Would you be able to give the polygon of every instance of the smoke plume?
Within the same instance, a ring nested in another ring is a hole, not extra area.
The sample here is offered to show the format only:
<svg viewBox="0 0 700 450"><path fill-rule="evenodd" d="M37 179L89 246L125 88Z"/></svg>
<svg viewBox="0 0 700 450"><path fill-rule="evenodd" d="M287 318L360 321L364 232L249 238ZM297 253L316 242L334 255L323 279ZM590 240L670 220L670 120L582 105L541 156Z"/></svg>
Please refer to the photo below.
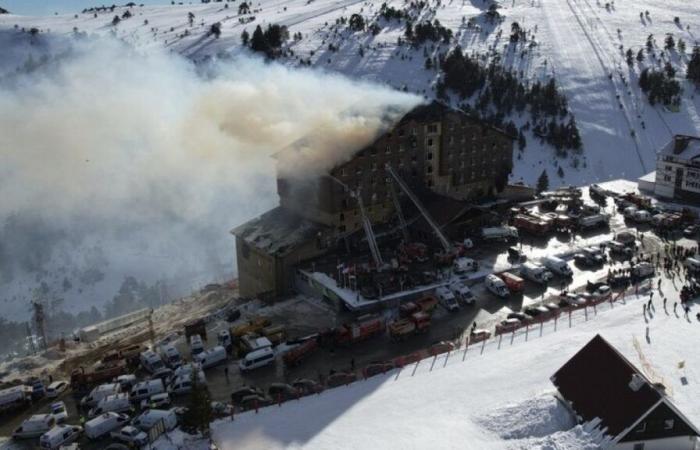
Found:
<svg viewBox="0 0 700 450"><path fill-rule="evenodd" d="M68 261L75 271L88 270L97 247L107 270L122 275L179 276L186 274L233 275L235 251L227 230L276 204L274 154L305 137L304 144L294 152L284 152L278 166L288 174L306 178L347 159L354 150L369 143L388 120L416 105L420 99L381 87L350 81L341 77L310 70L295 70L245 57L198 66L164 50L137 50L112 39L88 39L55 49L39 63L23 64L24 70L0 80L0 273L0 283L11 284L32 271L47 273ZM32 287L26 284L19 292L6 289L19 299ZM76 305L85 310L92 305Z"/></svg>

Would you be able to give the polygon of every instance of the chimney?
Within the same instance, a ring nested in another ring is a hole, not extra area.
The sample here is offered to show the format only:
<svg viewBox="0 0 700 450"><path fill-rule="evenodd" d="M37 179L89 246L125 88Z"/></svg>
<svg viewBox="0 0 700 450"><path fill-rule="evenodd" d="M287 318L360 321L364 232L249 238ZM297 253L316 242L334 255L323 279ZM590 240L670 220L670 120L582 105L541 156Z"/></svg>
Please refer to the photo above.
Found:
<svg viewBox="0 0 700 450"><path fill-rule="evenodd" d="M639 391L645 384L646 383L643 377L636 373L635 372L632 376L631 380L629 383L629 387L635 392Z"/></svg>
<svg viewBox="0 0 700 450"><path fill-rule="evenodd" d="M674 155L678 155L684 151L687 147L689 143L689 139L687 137L679 136L674 136L674 146L673 151Z"/></svg>

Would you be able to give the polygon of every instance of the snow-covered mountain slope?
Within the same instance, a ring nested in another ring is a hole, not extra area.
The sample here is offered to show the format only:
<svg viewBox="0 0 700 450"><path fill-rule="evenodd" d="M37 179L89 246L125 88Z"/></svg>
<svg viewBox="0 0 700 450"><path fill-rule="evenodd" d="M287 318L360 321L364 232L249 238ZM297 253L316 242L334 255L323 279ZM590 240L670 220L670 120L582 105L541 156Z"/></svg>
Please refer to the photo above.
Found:
<svg viewBox="0 0 700 450"><path fill-rule="evenodd" d="M523 329L515 335L513 344L509 335L504 337L500 347L497 338L486 344L482 354L481 344L470 346L466 354L463 348L450 354L427 359L392 372L326 391L319 395L239 415L234 420L224 419L213 424L213 437L220 449L334 448L339 449L362 448L400 449L407 448L516 449L598 449L605 438L590 424L575 426L569 413L553 396L556 391L549 378L598 332L652 381L664 383L669 399L694 423L700 422L699 384L691 382L698 376L700 357L687 343L700 338L700 326L694 316L685 317L681 308L674 311L672 304L678 295L671 279L665 279L661 289L669 300L666 311L657 295L654 299L655 307L651 315L642 316L642 303L649 299L627 296L626 304L617 303L612 310L608 304L599 305L596 316L590 309L587 322L581 309L573 316L573 327L569 328L567 319L559 320L557 332L552 322L545 324L541 335L538 327L532 328L528 337Z"/></svg>
<svg viewBox="0 0 700 450"><path fill-rule="evenodd" d="M684 80L685 65L700 28L700 5L682 0L673 0L661 3L650 0L622 1L607 3L591 0L514 0L496 2L504 20L492 24L484 19L490 2L477 0L430 2L416 14L416 21L437 19L456 34L451 44L429 44L416 49L397 43L404 33L405 21L379 19L380 2L349 0L266 0L252 3L250 14L239 14L239 3L214 3L125 8L47 17L0 16L0 28L11 29L15 26L62 34L77 32L110 33L139 46L163 46L194 60L241 51L241 32L274 23L287 26L291 36L301 32L302 40L289 40L288 47L294 54L280 59L291 67L308 60L314 66L361 79L376 81L431 97L435 95L436 71L424 69L425 56L446 52L457 43L468 53L484 54L488 61L497 53L501 61L530 80L543 80L554 75L569 100L569 106L577 120L584 143L583 156L562 161L554 158L552 149L528 133L528 147L515 163L513 179L532 183L544 168L548 169L552 184L578 184L620 177L635 177L654 169L655 153L675 133L700 134L699 104L692 85ZM676 112L650 106L638 86L637 77L642 67L662 66L667 59L676 67L684 89L681 108ZM662 54L664 37L669 33L688 44L684 55L675 49L654 61L649 58L631 68L626 65L624 52L631 48L636 52L644 47L648 36L653 33L656 43L655 54ZM335 24L342 17L347 19L355 13L363 16L368 25L378 20L379 33L351 32L345 24ZM534 48L514 47L507 41L513 22L517 22L537 44ZM212 23L222 23L222 35L218 38L208 33ZM128 10L133 16L112 26L112 19ZM403 1L394 0L386 3L398 9L407 8ZM559 164L563 168L564 178L553 176ZM522 125L528 117L514 117L515 124ZM189 25L188 12L195 14Z"/></svg>

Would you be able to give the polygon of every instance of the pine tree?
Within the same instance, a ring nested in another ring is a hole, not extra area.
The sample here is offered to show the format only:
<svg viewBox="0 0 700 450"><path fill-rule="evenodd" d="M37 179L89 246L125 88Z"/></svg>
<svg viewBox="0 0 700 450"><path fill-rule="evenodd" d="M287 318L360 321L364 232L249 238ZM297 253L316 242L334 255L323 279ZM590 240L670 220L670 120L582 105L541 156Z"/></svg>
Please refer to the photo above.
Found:
<svg viewBox="0 0 700 450"><path fill-rule="evenodd" d="M188 21L190 26L192 26L195 18L195 16L192 12L188 12Z"/></svg>
<svg viewBox="0 0 700 450"><path fill-rule="evenodd" d="M241 40L243 45L246 46L248 45L250 37L248 32L246 31L248 30L244 30L241 35Z"/></svg>
<svg viewBox="0 0 700 450"><path fill-rule="evenodd" d="M192 388L189 400L187 406L187 410L183 417L183 428L204 433L209 430L209 425L213 418L210 395L206 385L199 383L197 371L192 371Z"/></svg>
<svg viewBox="0 0 700 450"><path fill-rule="evenodd" d="M678 50L680 53L684 54L686 50L686 44L684 40L683 39L679 39L677 44Z"/></svg>
<svg viewBox="0 0 700 450"><path fill-rule="evenodd" d="M549 187L549 182L548 175L546 170L543 170L537 181L536 188L537 192L540 193L547 190Z"/></svg>
<svg viewBox="0 0 700 450"><path fill-rule="evenodd" d="M642 49L640 49L637 54L636 59L639 63L643 62L645 58L644 55L644 53Z"/></svg>
<svg viewBox="0 0 700 450"><path fill-rule="evenodd" d="M557 172L558 176L561 178L565 177L564 176L564 172L562 167L560 166L559 165Z"/></svg>
<svg viewBox="0 0 700 450"><path fill-rule="evenodd" d="M700 46L695 46L691 57L687 67L687 79L695 83L696 85L700 86Z"/></svg>
<svg viewBox="0 0 700 450"><path fill-rule="evenodd" d="M670 34L666 36L665 43L665 49L669 50L673 50L675 47L675 41L672 35Z"/></svg>
<svg viewBox="0 0 700 450"><path fill-rule="evenodd" d="M629 67L633 65L633 61L634 55L632 49L628 49L626 53L626 61Z"/></svg>
<svg viewBox="0 0 700 450"><path fill-rule="evenodd" d="M261 27L258 25L254 31L250 42L251 44L251 49L256 52L259 52L267 54L269 51L269 46L265 38Z"/></svg>

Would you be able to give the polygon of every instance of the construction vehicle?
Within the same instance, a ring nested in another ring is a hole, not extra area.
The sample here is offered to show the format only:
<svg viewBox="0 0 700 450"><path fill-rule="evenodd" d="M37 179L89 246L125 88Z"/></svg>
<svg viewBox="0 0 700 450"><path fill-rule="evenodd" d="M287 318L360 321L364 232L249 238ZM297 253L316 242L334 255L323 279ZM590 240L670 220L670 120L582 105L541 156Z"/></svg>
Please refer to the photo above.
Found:
<svg viewBox="0 0 700 450"><path fill-rule="evenodd" d="M261 330L260 334L271 342L274 347L282 342L283 342L286 337L286 328L281 325L271 325L266 327Z"/></svg>
<svg viewBox="0 0 700 450"><path fill-rule="evenodd" d="M419 306L420 310L424 312L429 314L433 312L433 311L437 306L439 302L437 298L431 295L429 295L419 299L415 303Z"/></svg>
<svg viewBox="0 0 700 450"><path fill-rule="evenodd" d="M106 364L102 364L91 369L86 369L82 367L72 370L70 380L71 386L74 390L78 390L79 387L85 387L110 381L115 378L126 373L126 365L124 361L117 361Z"/></svg>
<svg viewBox="0 0 700 450"><path fill-rule="evenodd" d="M247 334L256 334L262 331L266 327L271 326L271 321L267 318L263 317L251 318L248 322L237 326L231 327L230 332L231 335L234 340L238 339Z"/></svg>
<svg viewBox="0 0 700 450"><path fill-rule="evenodd" d="M292 348L283 354L283 360L286 366L291 367L295 366L315 352L318 348L318 343L316 338L311 338L304 341L297 346Z"/></svg>
<svg viewBox="0 0 700 450"><path fill-rule="evenodd" d="M407 318L399 319L391 323L388 328L390 337L395 340L402 340L407 338L412 335L426 332L430 329L431 323L431 319L429 314L422 312L417 312Z"/></svg>
<svg viewBox="0 0 700 450"><path fill-rule="evenodd" d="M531 234L539 236L545 235L551 231L552 225L551 220L545 220L536 217L523 215L516 215L512 221L512 225L520 231L524 231Z"/></svg>
<svg viewBox="0 0 700 450"><path fill-rule="evenodd" d="M350 345L370 338L382 334L385 329L384 323L382 319L378 317L370 315L366 315L359 318L355 323L345 324L336 329L334 338L337 345Z"/></svg>
<svg viewBox="0 0 700 450"><path fill-rule="evenodd" d="M517 228L510 226L502 226L500 227L489 227L481 229L481 235L482 239L487 240L504 240L508 241L513 240L517 240L519 236Z"/></svg>
<svg viewBox="0 0 700 450"><path fill-rule="evenodd" d="M651 198L646 196L634 193L628 193L621 196L621 200L622 199L635 205L640 208L648 209L652 207Z"/></svg>
<svg viewBox="0 0 700 450"><path fill-rule="evenodd" d="M185 324L184 328L186 340L189 342L189 338L194 335L199 335L203 340L207 341L206 325L205 321L201 318L189 322Z"/></svg>
<svg viewBox="0 0 700 450"><path fill-rule="evenodd" d="M524 280L521 278L509 272L503 272L496 275L502 279L511 293L522 293L524 289Z"/></svg>

